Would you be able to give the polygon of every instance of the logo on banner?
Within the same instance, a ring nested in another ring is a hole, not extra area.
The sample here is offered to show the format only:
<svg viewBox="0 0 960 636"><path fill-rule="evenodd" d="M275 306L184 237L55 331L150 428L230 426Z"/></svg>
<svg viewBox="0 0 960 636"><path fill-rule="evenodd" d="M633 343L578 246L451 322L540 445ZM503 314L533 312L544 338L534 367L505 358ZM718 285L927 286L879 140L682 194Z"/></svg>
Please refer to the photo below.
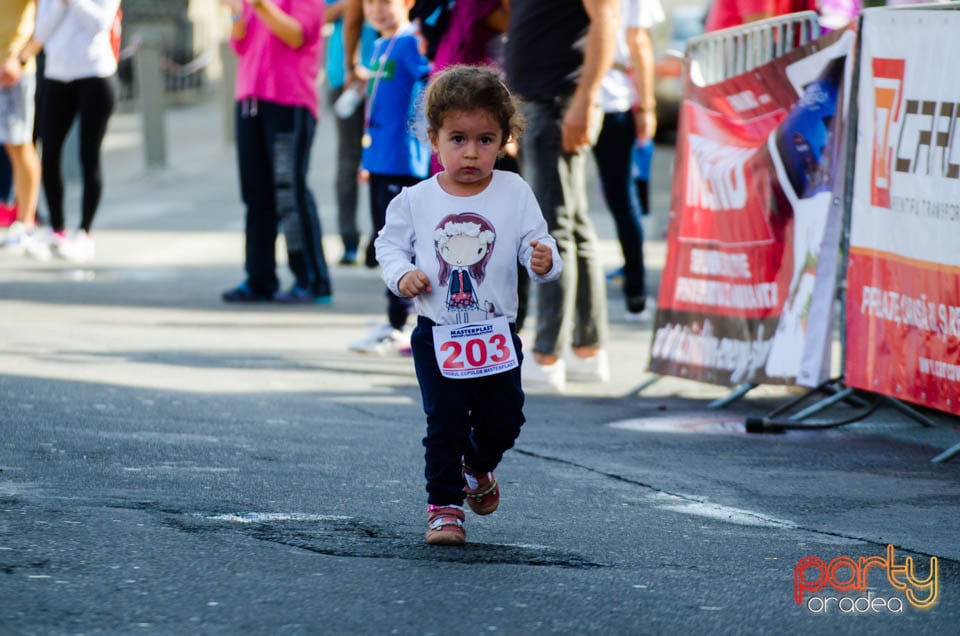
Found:
<svg viewBox="0 0 960 636"><path fill-rule="evenodd" d="M873 58L872 63L874 82L874 115L875 121L870 184L872 205L889 209L891 205L891 177L893 169L893 157L894 149L891 139L891 129L900 119L905 67L905 59L895 59Z"/></svg>
<svg viewBox="0 0 960 636"><path fill-rule="evenodd" d="M685 163L686 169L684 195L685 211L680 220L680 239L692 242L710 242L717 241L730 245L758 244L771 241L773 236L766 217L770 193L763 185L770 169L758 157L759 146L745 147L728 144L706 136L690 133L687 137Z"/></svg>
<svg viewBox="0 0 960 636"><path fill-rule="evenodd" d="M873 58L872 63L874 78L873 92L875 120L870 185L871 205L904 212L918 213L919 208L929 206L928 202L892 194L892 174L899 174L960 180L960 137L957 133L957 124L960 119L960 103L949 99L945 100L927 95L905 97L905 77L906 63L905 59Z"/></svg>
<svg viewBox="0 0 960 636"><path fill-rule="evenodd" d="M894 546L888 543L885 556L878 555L863 557L838 556L827 562L816 556L807 556L799 560L794 569L794 603L805 605L810 612L821 614L836 613L851 614L882 613L902 614L906 605L921 610L929 610L937 603L939 596L938 559L934 555L929 558L925 577L918 573L913 557L905 557L898 563ZM890 595L876 594L877 584L882 576L895 592ZM872 586L870 575L875 572ZM841 595L832 595L831 591Z"/></svg>

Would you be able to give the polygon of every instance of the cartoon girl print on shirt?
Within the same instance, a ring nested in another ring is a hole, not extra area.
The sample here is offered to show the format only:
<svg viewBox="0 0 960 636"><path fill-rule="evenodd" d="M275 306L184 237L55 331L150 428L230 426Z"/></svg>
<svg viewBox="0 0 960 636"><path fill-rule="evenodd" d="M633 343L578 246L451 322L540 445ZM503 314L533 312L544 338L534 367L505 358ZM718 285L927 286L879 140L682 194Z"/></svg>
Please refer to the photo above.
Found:
<svg viewBox="0 0 960 636"><path fill-rule="evenodd" d="M476 296L476 288L484 281L486 266L493 251L496 235L493 226L483 217L475 213L447 214L435 228L434 239L437 258L440 266L439 277L439 287L447 287L446 304L448 311L457 313L457 322L461 324L470 322L470 311L483 312L483 320L496 310L492 303L484 302Z"/></svg>

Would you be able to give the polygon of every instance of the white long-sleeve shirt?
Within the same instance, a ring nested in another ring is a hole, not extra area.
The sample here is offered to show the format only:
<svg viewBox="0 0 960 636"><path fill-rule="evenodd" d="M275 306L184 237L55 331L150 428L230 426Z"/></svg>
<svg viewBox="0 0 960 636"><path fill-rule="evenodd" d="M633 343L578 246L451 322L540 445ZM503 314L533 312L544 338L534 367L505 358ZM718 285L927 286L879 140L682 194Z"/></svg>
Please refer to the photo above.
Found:
<svg viewBox="0 0 960 636"><path fill-rule="evenodd" d="M89 77L108 77L116 72L117 66L110 40L110 30L120 4L119 0L39 0L34 37L43 44L46 57L44 72L45 77L60 81L69 81Z"/></svg>
<svg viewBox="0 0 960 636"><path fill-rule="evenodd" d="M392 292L400 296L398 284L403 275L418 268L429 276L432 292L419 294L414 301L417 313L439 324L460 324L505 315L511 323L515 321L518 307L517 284L518 266L525 267L534 282L547 282L559 278L563 265L554 240L549 234L546 222L529 185L516 173L495 170L490 184L480 193L466 197L450 195L442 189L436 176L401 191L388 206L385 225L378 235L375 246L384 281ZM544 275L535 274L529 267L533 240L548 245L553 253L553 268Z"/></svg>

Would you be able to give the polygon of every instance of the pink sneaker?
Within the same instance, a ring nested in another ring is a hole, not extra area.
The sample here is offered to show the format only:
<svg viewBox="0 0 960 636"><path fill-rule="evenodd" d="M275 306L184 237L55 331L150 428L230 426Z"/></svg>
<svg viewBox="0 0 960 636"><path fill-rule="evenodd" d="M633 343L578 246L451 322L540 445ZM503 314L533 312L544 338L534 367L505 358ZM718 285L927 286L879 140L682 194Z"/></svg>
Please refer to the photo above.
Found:
<svg viewBox="0 0 960 636"><path fill-rule="evenodd" d="M16 221L18 209L15 204L7 205L9 204L0 203L0 227L8 227Z"/></svg>
<svg viewBox="0 0 960 636"><path fill-rule="evenodd" d="M426 534L426 543L433 545L461 545L465 544L464 512L461 506L442 506L428 505L428 528Z"/></svg>

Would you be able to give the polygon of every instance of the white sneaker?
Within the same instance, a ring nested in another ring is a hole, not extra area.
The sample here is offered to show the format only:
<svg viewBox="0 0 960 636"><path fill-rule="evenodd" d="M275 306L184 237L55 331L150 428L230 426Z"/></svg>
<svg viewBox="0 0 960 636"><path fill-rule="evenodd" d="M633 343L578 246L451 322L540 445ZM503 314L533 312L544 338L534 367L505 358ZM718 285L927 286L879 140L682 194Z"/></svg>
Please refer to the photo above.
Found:
<svg viewBox="0 0 960 636"><path fill-rule="evenodd" d="M601 348L595 355L587 358L582 358L572 353L565 357L567 364L566 379L575 382L608 382L610 378L610 372L607 351Z"/></svg>
<svg viewBox="0 0 960 636"><path fill-rule="evenodd" d="M80 263L86 263L92 261L95 256L95 247L94 242L89 233L82 230L79 230L65 242L60 245L58 251L59 255L69 260Z"/></svg>
<svg viewBox="0 0 960 636"><path fill-rule="evenodd" d="M402 346L409 346L409 336L405 336L401 331L394 328L387 323L374 326L363 338L352 341L348 344L349 350L361 353L371 353L377 355L385 355L392 352L398 352Z"/></svg>
<svg viewBox="0 0 960 636"><path fill-rule="evenodd" d="M49 246L52 256L59 258L65 258L64 249L69 240L65 232L62 231L58 232L51 232L49 239Z"/></svg>
<svg viewBox="0 0 960 636"><path fill-rule="evenodd" d="M34 232L25 235L23 239L23 249L26 255L37 260L44 261L50 260L51 256L51 241L49 231L39 230L34 230Z"/></svg>
<svg viewBox="0 0 960 636"><path fill-rule="evenodd" d="M24 223L20 221L16 221L10 225L2 242L0 242L0 247L14 252L23 253L25 250L26 244L30 231Z"/></svg>
<svg viewBox="0 0 960 636"><path fill-rule="evenodd" d="M563 359L558 359L555 363L548 365L542 365L536 362L531 352L524 359L521 369L522 384L525 390L542 392L559 393L564 392L566 377L566 366Z"/></svg>

